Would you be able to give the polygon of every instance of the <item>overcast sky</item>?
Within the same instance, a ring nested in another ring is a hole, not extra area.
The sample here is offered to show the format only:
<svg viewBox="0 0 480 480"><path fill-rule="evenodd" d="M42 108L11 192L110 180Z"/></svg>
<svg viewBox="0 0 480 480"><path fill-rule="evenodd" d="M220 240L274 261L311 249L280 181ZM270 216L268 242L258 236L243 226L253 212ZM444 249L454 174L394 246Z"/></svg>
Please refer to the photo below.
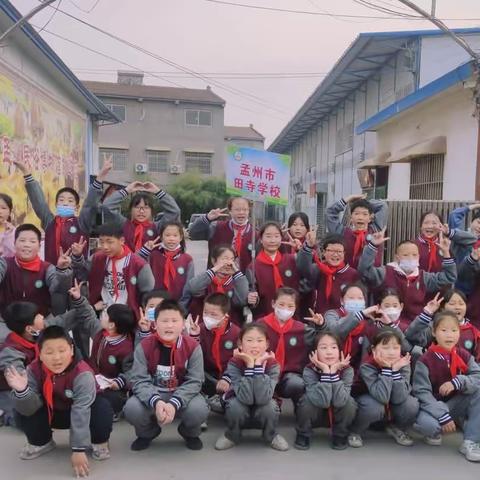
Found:
<svg viewBox="0 0 480 480"><path fill-rule="evenodd" d="M165 78L182 86L202 89L208 85L226 101L225 122L229 125L247 125L251 123L266 137L267 147L297 111L357 35L362 32L408 30L433 28L429 22L409 19L360 18L350 19L328 16L278 12L225 5L204 0L79 0L62 0L58 8L166 59L196 72L207 72L212 80L193 78L159 60L97 32L60 12L48 7L30 21L35 26L42 27L51 19L41 34L80 79L116 81L116 69L130 69L120 61L152 74L145 77L145 84L170 85ZM380 17L385 15L349 0L225 0L226 2L320 13L375 16ZM480 0L437 0L437 17L442 18L461 18L470 20L445 21L452 28L480 26ZM35 0L10 0L24 14L39 3ZM374 4L405 9L397 0L370 0ZM53 35L59 35L116 59L108 59ZM300 78L278 78L280 74L315 74ZM430 8L431 0L414 0L419 6ZM272 74L273 78L258 78L258 74ZM248 75L256 78L224 78Z"/></svg>

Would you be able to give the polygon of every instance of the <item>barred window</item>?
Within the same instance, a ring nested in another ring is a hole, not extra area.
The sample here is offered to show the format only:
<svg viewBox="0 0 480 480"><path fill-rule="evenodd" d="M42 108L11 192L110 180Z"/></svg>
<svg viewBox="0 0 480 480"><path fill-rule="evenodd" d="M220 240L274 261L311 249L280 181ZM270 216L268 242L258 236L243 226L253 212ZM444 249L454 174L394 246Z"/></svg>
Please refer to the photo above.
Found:
<svg viewBox="0 0 480 480"><path fill-rule="evenodd" d="M187 109L185 112L185 121L186 125L193 126L212 126L212 112L207 110L198 110Z"/></svg>
<svg viewBox="0 0 480 480"><path fill-rule="evenodd" d="M113 112L122 122L125 122L126 118L126 107L125 105L111 104L105 104L107 108Z"/></svg>
<svg viewBox="0 0 480 480"><path fill-rule="evenodd" d="M168 169L168 158L169 152L165 151L147 150L146 155L148 166L148 171L154 173L167 173Z"/></svg>
<svg viewBox="0 0 480 480"><path fill-rule="evenodd" d="M209 153L197 152L185 152L185 171L197 171L203 174L211 174L211 163L213 154Z"/></svg>
<svg viewBox="0 0 480 480"><path fill-rule="evenodd" d="M113 162L113 171L125 171L127 167L128 159L128 150L124 149L100 148L99 151L99 158L100 168L102 167L106 159L111 158Z"/></svg>
<svg viewBox="0 0 480 480"><path fill-rule="evenodd" d="M443 200L444 154L430 154L417 157L411 161L410 184L410 199L439 200Z"/></svg>

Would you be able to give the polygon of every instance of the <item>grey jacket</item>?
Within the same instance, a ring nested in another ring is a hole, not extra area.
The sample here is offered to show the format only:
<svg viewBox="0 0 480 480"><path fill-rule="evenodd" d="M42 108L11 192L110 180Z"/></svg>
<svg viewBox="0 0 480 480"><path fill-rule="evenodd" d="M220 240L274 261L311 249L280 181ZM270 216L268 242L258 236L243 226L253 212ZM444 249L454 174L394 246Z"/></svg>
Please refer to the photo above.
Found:
<svg viewBox="0 0 480 480"><path fill-rule="evenodd" d="M197 218L193 224L189 228L189 238L192 240L210 240L213 236L215 232L217 222L215 221L210 222L206 214Z"/></svg>
<svg viewBox="0 0 480 480"><path fill-rule="evenodd" d="M132 393L146 406L154 409L157 402L162 399L161 393L159 389L155 384L155 378L148 372L148 363L142 345L138 344L135 349L134 354L133 366L126 376L132 386ZM203 353L199 344L193 352L189 359L186 367L186 371L183 383L174 390L171 397L168 401L178 410L185 407L190 401L194 397L200 393L204 379Z"/></svg>
<svg viewBox="0 0 480 480"><path fill-rule="evenodd" d="M344 199L341 199L329 206L326 211L326 225L329 233L343 234L346 227L340 218L340 214L344 212L347 206L347 204ZM388 206L385 201L381 200L370 199L368 200L374 211L374 219L371 225L374 231L380 231L387 225L388 215Z"/></svg>
<svg viewBox="0 0 480 480"><path fill-rule="evenodd" d="M381 287L384 283L386 272L386 266L375 267L374 265L377 249L373 244L367 243L360 258L358 266L358 270L364 280L372 287ZM420 274L423 275L423 279L427 292L431 293L439 290L443 287L455 283L457 278L457 270L455 262L453 258L444 258L442 261L442 271L437 273L427 272L420 269Z"/></svg>
<svg viewBox="0 0 480 480"><path fill-rule="evenodd" d="M129 194L125 189L120 189L113 193L104 200L102 207L102 211L104 214L107 221L117 223L123 226L123 224L128 220L120 212L121 204L123 201ZM181 210L173 197L163 190L161 190L154 195L158 199L160 207L163 213L161 219L154 222L158 230L165 223L172 221L180 221Z"/></svg>
<svg viewBox="0 0 480 480"><path fill-rule="evenodd" d="M305 384L305 394L309 401L316 407L322 409L326 409L331 406L335 408L341 408L345 406L349 399L354 376L354 371L352 367L348 367L341 371L334 374L325 374L318 371L312 366L305 366L303 373L303 377Z"/></svg>
<svg viewBox="0 0 480 480"><path fill-rule="evenodd" d="M25 185L28 196L36 215L40 220L43 231L55 220L55 216L51 211L47 203L39 182L34 179L32 175L25 175ZM78 219L81 230L86 233L91 233L94 226L97 212L103 192L101 183L95 180L90 186L86 197L79 214Z"/></svg>
<svg viewBox="0 0 480 480"><path fill-rule="evenodd" d="M425 348L429 346L433 340L432 327L433 316L424 310L423 312L412 321L405 332L405 336L409 342L413 345Z"/></svg>
<svg viewBox="0 0 480 480"><path fill-rule="evenodd" d="M445 424L452 420L447 403L436 399L433 394L432 387L427 366L420 360L416 364L413 376L413 394L419 401L421 409L426 411L435 418L442 424ZM466 375L456 375L454 384L458 392L464 395L468 395L476 392L480 386L480 367L475 361L472 356L468 363L468 370Z"/></svg>
<svg viewBox="0 0 480 480"><path fill-rule="evenodd" d="M411 391L410 379L411 377L411 370L410 366L405 366L398 371L394 371L390 368L382 368L379 372L378 368L367 363L363 363L360 367L359 372L360 376L364 382L368 389L369 394L380 403L385 405L390 404L400 404L406 401Z"/></svg>
<svg viewBox="0 0 480 480"><path fill-rule="evenodd" d="M278 382L280 374L280 366L276 364L270 367L268 373L265 373L263 367L259 366L258 367L241 369L236 365L229 361L224 375L230 379L230 387L238 401L245 405L252 406L260 406L268 404L272 400L276 386Z"/></svg>
<svg viewBox="0 0 480 480"><path fill-rule="evenodd" d="M465 257L462 263L459 264L458 269L458 277L459 281L472 284L476 283L479 277L480 271L480 261L475 260L470 254Z"/></svg>
<svg viewBox="0 0 480 480"><path fill-rule="evenodd" d="M91 444L90 430L89 423L90 425L91 406L95 400L96 396L96 385L95 378L92 372L87 371L79 374L75 379L73 385L73 391L72 404L70 414L70 445L73 451L85 451ZM28 387L22 392L13 391L12 395L14 407L21 415L30 416L37 412L44 404L42 392L42 385L38 385L36 380L32 373L30 368L27 368L28 380Z"/></svg>

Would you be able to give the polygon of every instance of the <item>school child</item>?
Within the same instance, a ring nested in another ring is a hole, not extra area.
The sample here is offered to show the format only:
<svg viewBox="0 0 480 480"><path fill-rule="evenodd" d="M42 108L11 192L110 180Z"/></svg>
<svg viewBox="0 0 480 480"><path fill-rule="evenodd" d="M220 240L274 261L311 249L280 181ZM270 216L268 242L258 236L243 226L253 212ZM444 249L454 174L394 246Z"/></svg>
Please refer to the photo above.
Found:
<svg viewBox="0 0 480 480"><path fill-rule="evenodd" d="M0 255L6 258L15 256L15 249L14 244L15 238L15 228L12 224L13 203L12 198L8 195L0 192Z"/></svg>
<svg viewBox="0 0 480 480"><path fill-rule="evenodd" d="M194 277L194 265L192 257L186 251L186 247L182 223L170 221L162 224L160 228L159 235L156 239L148 242L140 249L139 255L146 260L150 264L155 280L155 289L160 289L168 291L172 299L179 301L182 298L185 286L190 279Z"/></svg>
<svg viewBox="0 0 480 480"><path fill-rule="evenodd" d="M355 419L350 428L350 434L348 438L349 445L356 448L363 446L362 436L371 424L386 419L387 423L386 431L400 446L412 446L413 441L406 431L415 423L419 407L417 399L412 396L410 383L411 371L410 364L411 358L409 353L402 357L401 351L402 337L396 329L382 329L373 339L371 347L371 354L362 363L359 370L359 374L352 391L358 406Z"/></svg>
<svg viewBox="0 0 480 480"><path fill-rule="evenodd" d="M249 221L250 209L250 201L241 197L233 197L228 200L227 208L221 209L213 209L207 214L200 217L193 223L189 229L189 235L191 240L208 240L208 261L207 268L213 266L211 262L213 251L218 245L230 245L233 249L238 260L239 268L243 273L252 260L253 238L253 230ZM221 220L222 217L230 217L230 220Z"/></svg>
<svg viewBox="0 0 480 480"><path fill-rule="evenodd" d="M268 351L269 347L265 325L253 323L244 325L239 335L238 346L228 364L226 374L230 380L230 389L225 395L225 418L227 426L227 430L217 441L214 447L218 450L225 450L233 447L240 442L243 428L261 428L263 440L272 448L279 451L288 451L288 442L277 432L280 412L278 404L273 398L276 385L279 379L280 369L273 353Z"/></svg>
<svg viewBox="0 0 480 480"><path fill-rule="evenodd" d="M388 217L388 204L384 201L371 199L366 201L366 194L360 195L351 195L336 202L327 208L326 217L327 231L333 234L338 234L343 236L345 240L345 261L353 268L358 270L358 265L363 249L367 242L368 235L386 228ZM350 226L345 226L340 219L340 214L345 211L348 204L350 208ZM381 266L383 263L383 247L378 249L375 259L375 266Z"/></svg>
<svg viewBox="0 0 480 480"><path fill-rule="evenodd" d="M313 428L320 426L330 426L332 433L331 445L333 449L342 450L348 447L348 440L349 428L355 417L357 406L350 394L354 376L353 368L349 364L349 355L345 356L341 351L340 338L327 331L319 333L316 339L316 348L309 354L310 363L303 369L303 377L305 384L305 393L297 406L296 413L297 423L296 428L297 432L294 447L303 451L309 449Z"/></svg>
<svg viewBox="0 0 480 480"><path fill-rule="evenodd" d="M4 311L7 305L16 301L28 300L38 305L41 313L45 315L50 312L58 313L51 301L52 295L57 293L65 296L72 283L72 277L71 260L67 252L61 254L55 266L46 261L42 261L39 256L41 233L38 228L30 224L24 224L17 227L15 233L15 256L10 258L0 257L0 314Z"/></svg>
<svg viewBox="0 0 480 480"><path fill-rule="evenodd" d="M339 308L341 303L341 286L355 282L360 279L358 272L345 263L345 244L343 238L338 235L330 235L325 238L322 245L323 262L314 254L316 246L316 235L314 231L307 232L305 243L302 249L298 252L296 261L299 274L303 277L306 277L315 290L314 308L315 312L324 314L327 310Z"/></svg>
<svg viewBox="0 0 480 480"><path fill-rule="evenodd" d="M126 403L124 413L127 421L135 427L137 438L131 445L131 449L135 451L143 450L149 447L154 438L160 434L163 426L170 424L176 417L181 421L177 432L184 438L187 448L199 451L203 446L200 436L202 423L206 421L208 414L208 407L201 393L204 376L203 360L201 347L196 340L187 335L181 334L185 326L182 308L173 300L164 300L156 309L156 332L146 338L135 348L133 365L129 377L133 394Z"/></svg>
<svg viewBox="0 0 480 480"><path fill-rule="evenodd" d="M202 390L208 397L212 397L217 394L222 395L229 389L230 384L230 380L225 374L228 362L232 358L233 352L236 347L240 328L230 321L229 314L231 303L229 297L222 293L211 293L205 299L203 310L203 323L200 325L197 321L192 323L190 330L190 336L198 340L202 348L204 363L205 379Z"/></svg>
<svg viewBox="0 0 480 480"><path fill-rule="evenodd" d="M95 225L97 210L103 193L102 182L114 164L109 160L105 164L91 185L80 212L77 217L80 201L79 193L71 187L64 187L57 191L55 198L56 212L52 213L46 199L39 182L34 179L26 166L19 162L15 162L16 166L24 173L25 185L28 197L45 233L45 260L53 264L57 262L61 249L64 253L69 249L72 243L79 242L82 237L86 240L82 254L86 257L88 253L88 237Z"/></svg>
<svg viewBox="0 0 480 480"><path fill-rule="evenodd" d="M280 249L280 253L297 253L302 247L305 241L305 237L310 230L310 227L308 215L304 212L294 212L289 216L287 224L287 229L284 236L284 240Z"/></svg>
<svg viewBox="0 0 480 480"><path fill-rule="evenodd" d="M88 280L89 286L89 300L96 310L100 311L115 303L127 304L138 316L142 294L151 291L154 286L154 278L150 266L139 255L134 255L125 243L125 238L121 227L116 224L104 224L98 228L100 251L96 252L88 262L80 253L83 245L76 243L72 245L72 262L76 277L82 280Z"/></svg>
<svg viewBox="0 0 480 480"><path fill-rule="evenodd" d="M308 324L295 320L294 316L298 305L298 293L293 289L286 287L277 289L272 305L274 311L256 322L265 326L270 350L275 353L275 357L280 369L280 376L276 390L277 395L283 398L290 398L295 405L303 394L305 385L302 376L303 369L308 361L308 354L312 348L318 331L324 327L324 319L320 314L316 314L311 310L311 317L307 317Z"/></svg>
<svg viewBox="0 0 480 480"><path fill-rule="evenodd" d="M113 413L110 405L106 399L96 395L96 386L94 374L86 362L75 360L73 341L68 333L60 326L50 326L43 331L38 341L39 358L29 365L26 372L17 371L15 367L8 368L5 373L6 380L13 391L14 407L17 413L18 424L27 437L27 443L20 453L20 458L24 460L34 459L54 449L56 445L52 438L52 429L70 429L71 462L77 478L87 476L89 472L89 464L86 453L91 447L94 460L104 460L110 457L108 442L112 428Z"/></svg>
<svg viewBox="0 0 480 480"><path fill-rule="evenodd" d="M414 427L425 436L425 442L430 445L435 446L441 445L443 434L455 432L458 424L462 426L463 440L459 450L467 460L474 462L480 462L480 368L471 355L461 348L457 347L460 336L460 329L457 315L453 312L445 311L436 314L432 327L434 342L417 362L413 376L413 392L420 403L420 410Z"/></svg>
<svg viewBox="0 0 480 480"><path fill-rule="evenodd" d="M432 325L433 317L437 310L447 310L456 314L460 328L460 337L458 346L464 349L472 355L478 363L480 360L480 331L466 318L467 304L467 300L462 291L455 289L450 289L445 292L441 299L439 294L426 306L423 313L412 322L405 333L409 341L423 348L427 348L432 343L433 339Z"/></svg>
<svg viewBox="0 0 480 480"><path fill-rule="evenodd" d="M282 233L281 228L276 222L268 222L264 224L259 233L260 242L262 246L256 258L247 269L246 274L250 287L250 291L248 295L248 303L252 308L253 317L255 320L265 316L272 312L272 303L274 299L276 290L281 287L288 287L296 289L298 292L300 279L297 271L295 258L295 254L281 254L279 250L282 240Z"/></svg>
<svg viewBox="0 0 480 480"><path fill-rule="evenodd" d="M473 325L479 329L480 329L480 282L480 246L473 249L469 255L465 257L464 261L458 266L458 280L463 284L469 284L471 292L468 297L467 310L467 316Z"/></svg>
<svg viewBox="0 0 480 480"><path fill-rule="evenodd" d="M420 256L419 259L419 268L427 272L440 272L442 269L442 259L441 250L439 247L440 231L451 240L451 248L454 260L462 250L471 248L477 240L473 234L459 229L450 229L447 225L443 226L442 219L438 213L430 211L423 214L421 218L420 232L415 242L418 247Z"/></svg>
<svg viewBox="0 0 480 480"><path fill-rule="evenodd" d="M135 181L126 186L125 188L118 190L104 200L103 205L103 211L108 222L118 223L122 226L125 243L132 252L138 252L146 242L153 240L158 236L158 232L163 223L180 220L180 210L174 198L166 192L151 182L145 182ZM129 194L133 194L129 205L130 219L125 218L119 211L122 203ZM154 208L154 202L151 194L155 197L163 214L160 220L153 220Z"/></svg>
<svg viewBox="0 0 480 480"><path fill-rule="evenodd" d="M153 291L145 293L142 298L142 306L139 310L139 314L136 332L135 335L135 346L144 338L155 332L155 311L156 307L165 300L171 300L170 296L168 292L163 290L153 290Z"/></svg>
<svg viewBox="0 0 480 480"><path fill-rule="evenodd" d="M238 268L233 249L226 245L214 247L212 254L212 267L190 279L186 287L184 298L192 298L188 310L194 318L202 315L203 305L205 297L211 293L223 293L227 295L231 301L232 308L230 314L230 320L240 327L244 322L243 309L247 304L247 299L249 291L249 286L247 278Z"/></svg>
<svg viewBox="0 0 480 480"><path fill-rule="evenodd" d="M443 257L442 262L443 271L436 273L427 272L419 268L419 251L417 245L410 241L403 241L396 248L395 261L381 267L375 267L374 262L378 247L386 241L384 230L372 235L360 259L358 271L370 287L377 288L381 286L385 288L395 288L402 298L404 305L403 312L406 320L410 322L421 313L429 296L447 286L455 283L457 276L457 271L454 259L450 255L450 240L440 233L439 247Z"/></svg>
<svg viewBox="0 0 480 480"><path fill-rule="evenodd" d="M81 296L79 284L75 282L75 286L70 289L71 303L72 309L67 312L54 317L52 316L44 317L35 303L23 301L14 302L7 306L4 312L5 323L10 331L5 341L0 346L0 409L4 412L0 420L1 424L15 426L13 411L13 405L9 387L5 379L4 372L8 367L13 366L18 370L23 370L31 363L38 358L39 351L36 341L41 332L48 326L57 325L67 330L71 330L75 325L85 323L91 318L96 319L95 313L87 299Z"/></svg>

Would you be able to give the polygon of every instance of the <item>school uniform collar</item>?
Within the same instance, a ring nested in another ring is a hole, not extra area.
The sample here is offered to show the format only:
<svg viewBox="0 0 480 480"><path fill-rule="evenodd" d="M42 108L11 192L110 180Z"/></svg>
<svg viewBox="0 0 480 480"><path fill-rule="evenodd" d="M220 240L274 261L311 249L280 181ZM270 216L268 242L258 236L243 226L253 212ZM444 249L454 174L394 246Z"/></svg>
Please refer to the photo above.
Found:
<svg viewBox="0 0 480 480"><path fill-rule="evenodd" d="M104 338L106 342L107 343L112 346L115 346L121 343L127 339L127 335L123 335L119 337L113 337L113 338L106 336Z"/></svg>
<svg viewBox="0 0 480 480"><path fill-rule="evenodd" d="M249 233L251 229L251 225L249 221L248 220L246 224L241 227L243 227L245 228L243 232L243 234ZM231 220L228 223L229 227L231 231L234 231L234 224L233 219L229 219Z"/></svg>
<svg viewBox="0 0 480 480"><path fill-rule="evenodd" d="M391 262L387 264L387 265L393 268L398 273L408 279L415 279L419 277L420 271L418 267L417 267L415 271L407 275L399 266L400 265L396 262Z"/></svg>

